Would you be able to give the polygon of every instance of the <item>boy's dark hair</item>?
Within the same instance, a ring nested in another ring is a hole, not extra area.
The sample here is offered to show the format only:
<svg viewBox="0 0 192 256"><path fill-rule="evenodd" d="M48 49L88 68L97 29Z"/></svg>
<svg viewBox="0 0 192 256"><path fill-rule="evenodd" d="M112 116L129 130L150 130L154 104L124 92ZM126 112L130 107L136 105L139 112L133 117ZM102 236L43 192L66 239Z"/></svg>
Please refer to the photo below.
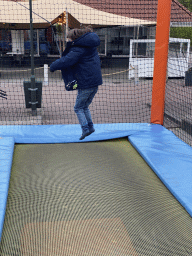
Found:
<svg viewBox="0 0 192 256"><path fill-rule="evenodd" d="M67 38L69 38L73 41L85 34L91 32L93 32L93 30L91 26L83 27L83 26L80 28L76 28L69 31L67 35Z"/></svg>

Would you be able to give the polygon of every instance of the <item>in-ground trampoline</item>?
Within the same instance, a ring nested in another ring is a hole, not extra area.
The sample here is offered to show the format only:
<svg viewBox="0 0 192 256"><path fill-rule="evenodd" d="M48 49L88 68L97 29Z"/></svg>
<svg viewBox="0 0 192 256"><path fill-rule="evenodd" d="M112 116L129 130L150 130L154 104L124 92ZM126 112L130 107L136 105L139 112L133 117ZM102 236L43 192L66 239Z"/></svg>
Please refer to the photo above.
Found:
<svg viewBox="0 0 192 256"><path fill-rule="evenodd" d="M28 110L27 105L35 106L41 103L39 89L33 87L31 78L31 94L24 98L23 81L27 77L27 59L15 59L20 63L26 61L23 66L13 68L10 61L6 64L7 55L1 58L1 89L0 151L0 256L7 256L131 256L155 256L181 256L192 255L192 162L191 87L186 85L184 79L166 79L168 48L173 57L187 54L187 45L178 47L178 42L169 44L169 33L171 6L178 22L191 22L191 13L173 0L158 0L157 24L156 21L157 2L150 1L148 5L135 0L126 5L128 1L118 1L118 7L114 1L105 0L105 4L101 3L100 10L96 10L94 1L65 1L67 8L63 13L63 0L39 0L33 2L33 21L36 28L47 29L43 36L45 40L56 37L49 27L56 22L63 22L71 28L78 26L82 23L94 24L97 33L101 33L104 50L107 50L107 39L111 39L111 35L116 35L111 42L113 49L128 51L121 36L133 32L138 36L147 34L153 36L156 25L155 47L150 43L143 42L144 48L136 39L132 51L135 62L127 64L127 59L110 58L104 59L102 70L104 82L95 98L91 108L96 131L84 140L79 142L81 130L74 117L73 108L75 97L73 92L66 93L59 73L49 74L47 68L45 73L42 94L42 105L36 118ZM10 25L14 31L9 37L24 39L23 30L29 29L28 2L0 1L1 10L10 10L2 12L0 26L6 35ZM168 57L169 68L176 75L185 69L188 56L179 60L179 67ZM145 20L124 18L121 10L132 10L131 14L146 10ZM150 79L139 78L139 73L151 72L153 79L153 87ZM37 78L42 78L41 68L35 62L35 73ZM40 59L41 64L48 64L48 57L44 54ZM149 60L155 49L154 68ZM38 104L34 99L35 90L37 98ZM132 71L135 77L129 79ZM53 48L58 50L55 43ZM145 66L138 69L140 64Z"/></svg>
<svg viewBox="0 0 192 256"><path fill-rule="evenodd" d="M2 126L0 132L3 136L0 141L1 145L1 232L3 227L1 243L1 255L190 255L192 250L192 223L191 219L192 213L191 187L192 149L169 131L160 125L151 124L108 124L104 125L96 125L96 132L85 139L83 143L78 143L80 129L78 125L28 126ZM8 198L5 219L4 217L7 192ZM10 178L10 168L12 164L12 169Z"/></svg>

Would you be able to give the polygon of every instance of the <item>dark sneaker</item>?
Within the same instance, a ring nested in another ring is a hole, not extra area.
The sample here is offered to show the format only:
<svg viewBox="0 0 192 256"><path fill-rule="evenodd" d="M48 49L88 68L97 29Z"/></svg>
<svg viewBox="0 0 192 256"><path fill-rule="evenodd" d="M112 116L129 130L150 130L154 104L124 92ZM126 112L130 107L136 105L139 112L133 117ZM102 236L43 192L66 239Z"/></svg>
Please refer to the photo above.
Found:
<svg viewBox="0 0 192 256"><path fill-rule="evenodd" d="M90 135L90 131L88 130L86 131L84 131L79 139L79 140L83 140L86 136Z"/></svg>
<svg viewBox="0 0 192 256"><path fill-rule="evenodd" d="M89 127L89 135L95 132L95 130L92 126L90 129ZM87 136L88 136L88 135L87 134Z"/></svg>

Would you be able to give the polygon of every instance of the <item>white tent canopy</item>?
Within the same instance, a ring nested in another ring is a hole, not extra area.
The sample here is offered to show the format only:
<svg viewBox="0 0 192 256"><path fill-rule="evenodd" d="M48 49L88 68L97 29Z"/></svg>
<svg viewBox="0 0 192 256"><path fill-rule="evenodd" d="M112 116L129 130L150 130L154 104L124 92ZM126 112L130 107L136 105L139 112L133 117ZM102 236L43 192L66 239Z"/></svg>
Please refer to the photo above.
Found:
<svg viewBox="0 0 192 256"><path fill-rule="evenodd" d="M85 5L83 5L71 0L36 0L32 2L33 20L33 24L41 24L42 27L48 26L48 21L52 23L61 15L67 11L71 16L76 21L82 24L86 24L102 26L116 26L114 25L129 26L153 25L157 24L154 22L126 17L101 11L92 8ZM0 24L30 24L29 2L22 2L4 1L0 0Z"/></svg>

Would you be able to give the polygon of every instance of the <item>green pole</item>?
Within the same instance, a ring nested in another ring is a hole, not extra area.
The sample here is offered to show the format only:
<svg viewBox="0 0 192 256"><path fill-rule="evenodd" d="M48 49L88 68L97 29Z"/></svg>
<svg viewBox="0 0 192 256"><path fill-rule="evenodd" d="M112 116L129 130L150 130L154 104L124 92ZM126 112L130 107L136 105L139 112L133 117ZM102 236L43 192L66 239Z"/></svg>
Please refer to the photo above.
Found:
<svg viewBox="0 0 192 256"><path fill-rule="evenodd" d="M36 90L37 90L35 81L34 68L34 56L33 39L33 27L32 10L32 0L29 0L30 17L30 33L31 41L30 39L31 56L31 89L30 87L31 93L31 104L32 112L32 116L36 116L37 115L36 104Z"/></svg>

